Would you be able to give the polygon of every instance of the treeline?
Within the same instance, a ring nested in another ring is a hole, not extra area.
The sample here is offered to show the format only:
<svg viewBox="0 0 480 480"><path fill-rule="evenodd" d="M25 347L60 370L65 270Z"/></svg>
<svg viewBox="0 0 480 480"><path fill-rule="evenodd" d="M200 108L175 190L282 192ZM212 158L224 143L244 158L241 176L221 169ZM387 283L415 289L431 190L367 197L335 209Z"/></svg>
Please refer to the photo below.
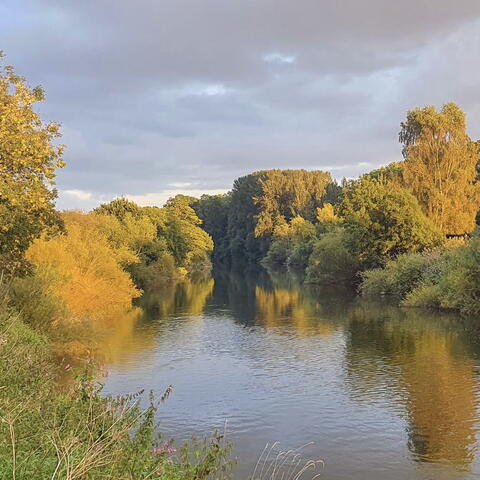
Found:
<svg viewBox="0 0 480 480"><path fill-rule="evenodd" d="M433 107L418 108L409 112L399 134L404 160L373 171L355 180L343 180L339 186L327 172L296 170L270 170L256 172L235 181L232 191L225 195L204 196L191 204L215 242L214 261L230 264L246 262L260 263L271 269L288 268L304 271L306 282L321 283L364 283L361 290L366 293L400 293L396 287L385 282L386 275L396 270L408 292L401 291L400 297L408 296L405 304L454 308L466 313L480 313L479 241L473 232L480 221L480 143L472 141L466 133L465 115L457 105L449 102L439 112ZM419 259L435 274L418 275L419 266L411 272L407 266Z"/></svg>

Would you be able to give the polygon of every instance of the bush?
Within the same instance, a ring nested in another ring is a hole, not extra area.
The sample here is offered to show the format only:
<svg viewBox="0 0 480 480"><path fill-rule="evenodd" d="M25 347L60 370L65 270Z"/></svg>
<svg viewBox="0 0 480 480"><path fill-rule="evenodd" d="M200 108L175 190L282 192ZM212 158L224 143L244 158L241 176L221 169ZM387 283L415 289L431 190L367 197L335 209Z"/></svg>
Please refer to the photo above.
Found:
<svg viewBox="0 0 480 480"><path fill-rule="evenodd" d="M405 299L402 301L401 305L411 307L420 307L434 309L442 307L442 288L437 284L422 284L419 285L406 295Z"/></svg>
<svg viewBox="0 0 480 480"><path fill-rule="evenodd" d="M442 306L446 308L451 308L456 309L465 314L472 315L480 315L480 237L475 236L470 240L468 244L455 250L455 254L451 256L448 268L441 284L442 288Z"/></svg>
<svg viewBox="0 0 480 480"><path fill-rule="evenodd" d="M341 229L328 233L322 236L314 245L313 251L310 257L309 264L306 270L306 282L311 283L350 283L354 281L360 266L360 262L347 248L345 244L345 238L346 234L344 230Z"/></svg>
<svg viewBox="0 0 480 480"><path fill-rule="evenodd" d="M40 328L45 329L50 327L66 318L69 314L67 305L55 292L61 285L64 279L55 268L50 268L46 267L37 269L34 274L19 278L13 279L10 295L12 301L22 313L24 318L33 325Z"/></svg>
<svg viewBox="0 0 480 480"><path fill-rule="evenodd" d="M148 264L144 263L134 264L128 268L131 273L135 283L139 287L143 289L151 289L175 280L179 278L179 273L175 265L175 261L172 255L168 253L163 253L158 259Z"/></svg>
<svg viewBox="0 0 480 480"><path fill-rule="evenodd" d="M371 270L364 273L361 288L362 293L378 295L383 294L392 294L400 297L403 306L452 309L468 315L480 315L480 237L475 236L464 245L422 254L413 253L401 255L396 259L389 261L384 269Z"/></svg>
<svg viewBox="0 0 480 480"><path fill-rule="evenodd" d="M422 281L424 280L425 272L430 262L430 258L418 253L407 253L398 256L395 260L389 260L384 269L375 269L363 272L362 277L361 292L365 294L384 295L395 295L403 298Z"/></svg>

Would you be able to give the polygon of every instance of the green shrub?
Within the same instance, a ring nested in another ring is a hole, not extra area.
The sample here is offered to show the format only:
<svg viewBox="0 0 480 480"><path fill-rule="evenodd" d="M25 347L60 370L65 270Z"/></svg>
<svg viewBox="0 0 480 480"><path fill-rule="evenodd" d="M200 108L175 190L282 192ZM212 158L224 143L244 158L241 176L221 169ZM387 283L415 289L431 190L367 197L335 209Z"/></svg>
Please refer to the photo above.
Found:
<svg viewBox="0 0 480 480"><path fill-rule="evenodd" d="M389 261L384 269L377 269L364 272L362 276L361 292L367 294L391 294L399 296L403 306L434 308L452 309L468 315L480 315L480 237L474 236L464 245L422 254L412 253L400 255L397 259Z"/></svg>
<svg viewBox="0 0 480 480"><path fill-rule="evenodd" d="M480 237L476 236L471 239L467 245L457 248L449 261L449 265L444 278L441 283L443 292L442 297L442 306L446 308L451 308L456 309L465 314L472 315L480 315Z"/></svg>
<svg viewBox="0 0 480 480"><path fill-rule="evenodd" d="M361 292L365 294L384 295L395 295L403 298L412 290L424 280L425 271L432 259L419 253L407 253L398 256L396 259L388 261L384 269L375 269L363 272L362 277Z"/></svg>
<svg viewBox="0 0 480 480"><path fill-rule="evenodd" d="M59 296L54 293L53 289L61 283L63 279L54 268L46 266L42 266L35 269L34 273L20 278L15 278L12 283L10 294L11 299L16 308L22 313L22 317L37 328L41 328L45 329L55 323L61 320L67 316L68 309L65 303Z"/></svg>
<svg viewBox="0 0 480 480"><path fill-rule="evenodd" d="M134 281L137 286L142 289L147 290L177 279L179 275L175 263L173 256L169 253L163 253L158 259L148 264L142 263L134 264L128 267Z"/></svg>
<svg viewBox="0 0 480 480"><path fill-rule="evenodd" d="M313 251L310 257L309 264L306 270L306 282L311 283L348 283L354 281L360 266L359 260L348 250L345 244L345 232L341 229L323 235L314 245Z"/></svg>
<svg viewBox="0 0 480 480"><path fill-rule="evenodd" d="M442 288L437 284L420 284L406 295L405 299L401 303L402 306L413 307L418 307L434 309L442 307Z"/></svg>

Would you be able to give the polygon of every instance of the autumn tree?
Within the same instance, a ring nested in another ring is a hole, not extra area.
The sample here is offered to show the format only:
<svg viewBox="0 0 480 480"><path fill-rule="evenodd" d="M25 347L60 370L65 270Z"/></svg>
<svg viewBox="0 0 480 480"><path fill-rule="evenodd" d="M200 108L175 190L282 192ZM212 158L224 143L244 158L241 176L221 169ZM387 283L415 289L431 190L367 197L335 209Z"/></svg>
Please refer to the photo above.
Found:
<svg viewBox="0 0 480 480"><path fill-rule="evenodd" d="M403 152L405 160L403 171L404 185L414 194L425 213L444 234L464 234L472 231L475 226L475 219L480 203L480 185L476 180L476 168L479 157L477 146L466 133L466 122L464 113L454 102L443 105L441 112L437 112L434 106L414 109L408 112L406 121L402 123L399 138L404 147Z"/></svg>
<svg viewBox="0 0 480 480"><path fill-rule="evenodd" d="M274 231L279 226L290 223L293 218L300 217L311 222L315 221L316 209L332 198L334 202L339 192L339 188L332 179L329 173L320 171L294 170L280 170L276 169L259 171L235 180L233 188L230 194L230 205L227 232L230 253L233 258L257 262L264 257L270 245Z"/></svg>
<svg viewBox="0 0 480 480"><path fill-rule="evenodd" d="M59 123L43 123L41 117L34 109L35 104L44 100L45 94L41 87L31 88L23 77L16 75L11 66L5 66L0 72L0 269L15 270L20 264L24 254L31 243L44 231L52 232L61 227L61 221L53 206L58 193L54 188L56 169L65 166L62 157L64 147L54 142L60 136Z"/></svg>
<svg viewBox="0 0 480 480"><path fill-rule="evenodd" d="M361 260L363 266L375 266L382 263L383 259L387 257L394 257L402 253L413 251L420 251L440 244L442 240L440 232L428 218L423 213L415 197L402 187L385 182L364 177L357 181L353 181L344 190L339 210L347 236L345 243L350 251Z"/></svg>

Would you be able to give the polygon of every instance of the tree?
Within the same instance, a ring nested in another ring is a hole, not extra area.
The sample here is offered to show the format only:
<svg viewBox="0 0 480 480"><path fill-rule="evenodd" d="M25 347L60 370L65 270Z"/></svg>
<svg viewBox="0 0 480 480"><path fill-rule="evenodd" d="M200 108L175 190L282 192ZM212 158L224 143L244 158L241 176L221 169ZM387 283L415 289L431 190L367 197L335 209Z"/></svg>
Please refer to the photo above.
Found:
<svg viewBox="0 0 480 480"><path fill-rule="evenodd" d="M272 234L276 225L286 222L290 222L293 218L300 216L309 221L314 221L317 208L322 206L326 199L327 187L333 182L329 172L300 170L270 170L257 173L262 192L254 201L259 207L259 213L256 219L255 236L259 236Z"/></svg>
<svg viewBox="0 0 480 480"><path fill-rule="evenodd" d="M225 262L228 258L228 243L227 234L228 220L230 211L231 197L227 194L221 194L219 195L203 195L192 205L197 215L202 221L202 228L212 237L214 244L214 261Z"/></svg>
<svg viewBox="0 0 480 480"><path fill-rule="evenodd" d="M339 212L342 217L347 236L345 242L350 251L362 261L364 267L376 266L382 263L385 257L394 257L402 253L413 251L420 251L440 244L442 240L440 232L423 213L415 197L405 189L393 184L363 177L344 188L342 202L339 207Z"/></svg>
<svg viewBox="0 0 480 480"><path fill-rule="evenodd" d="M34 112L34 105L45 98L42 87L30 88L23 77L16 75L12 67L6 66L0 72L0 267L12 271L19 267L25 252L34 239L40 236L42 232L54 232L62 227L60 217L53 207L58 192L54 189L56 169L64 166L62 155L65 147L53 143L60 135L60 125L54 122L43 123L38 113Z"/></svg>
<svg viewBox="0 0 480 480"><path fill-rule="evenodd" d="M230 194L230 204L227 233L229 248L232 258L256 262L264 257L270 245L274 231L279 226L288 223L297 216L311 222L315 221L316 209L322 206L330 198L334 201L339 192L339 188L327 172L300 170L262 170L235 180L233 188Z"/></svg>
<svg viewBox="0 0 480 480"><path fill-rule="evenodd" d="M142 208L134 202L127 199L123 197L118 197L108 203L102 204L93 211L96 213L106 215L111 215L115 216L118 220L122 221L127 214L130 214L135 217L139 217L142 216Z"/></svg>
<svg viewBox="0 0 480 480"><path fill-rule="evenodd" d="M475 219L480 201L480 185L476 180L476 168L479 157L477 146L466 133L466 124L464 112L454 102L443 105L441 112L437 112L433 105L409 111L406 121L402 123L399 138L404 147L403 152L405 160L403 171L404 185L414 194L425 213L444 234L464 234L472 231L475 226Z"/></svg>

